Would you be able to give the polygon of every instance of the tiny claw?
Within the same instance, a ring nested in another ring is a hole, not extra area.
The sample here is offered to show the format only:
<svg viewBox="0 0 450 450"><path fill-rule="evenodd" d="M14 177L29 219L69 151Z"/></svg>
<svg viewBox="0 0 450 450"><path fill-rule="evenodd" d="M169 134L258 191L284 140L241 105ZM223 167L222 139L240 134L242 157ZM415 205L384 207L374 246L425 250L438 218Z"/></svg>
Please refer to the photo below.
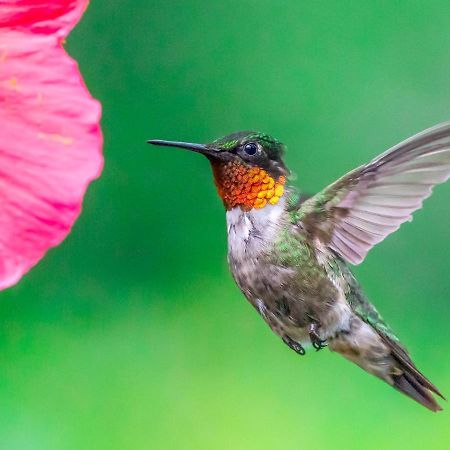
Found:
<svg viewBox="0 0 450 450"><path fill-rule="evenodd" d="M299 343L291 339L290 337L286 336L282 338L284 343L287 345L298 354L303 356L306 352L303 346Z"/></svg>
<svg viewBox="0 0 450 450"><path fill-rule="evenodd" d="M315 348L317 352L318 351L326 347L327 346L326 341L326 340L321 339L317 331L319 327L319 326L314 323L312 323L309 327L309 334L310 338L313 348Z"/></svg>
<svg viewBox="0 0 450 450"><path fill-rule="evenodd" d="M314 341L312 344L313 347L318 351L326 347L327 347L326 340L322 340L318 341Z"/></svg>

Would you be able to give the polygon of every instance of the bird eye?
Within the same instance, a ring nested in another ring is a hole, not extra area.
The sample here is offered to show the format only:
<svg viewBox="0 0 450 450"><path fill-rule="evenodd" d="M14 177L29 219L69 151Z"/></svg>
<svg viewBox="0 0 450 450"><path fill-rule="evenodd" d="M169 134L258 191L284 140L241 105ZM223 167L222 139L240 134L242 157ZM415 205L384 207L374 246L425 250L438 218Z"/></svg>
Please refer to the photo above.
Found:
<svg viewBox="0 0 450 450"><path fill-rule="evenodd" d="M258 145L254 142L250 142L246 144L245 143L244 150L248 155L255 155L258 149Z"/></svg>

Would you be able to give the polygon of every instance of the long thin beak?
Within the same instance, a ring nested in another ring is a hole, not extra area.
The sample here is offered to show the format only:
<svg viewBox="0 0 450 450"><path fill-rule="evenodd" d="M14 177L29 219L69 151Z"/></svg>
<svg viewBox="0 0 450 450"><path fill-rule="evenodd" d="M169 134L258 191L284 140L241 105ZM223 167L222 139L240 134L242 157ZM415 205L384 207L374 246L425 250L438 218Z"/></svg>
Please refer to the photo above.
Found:
<svg viewBox="0 0 450 450"><path fill-rule="evenodd" d="M215 150L203 144L191 143L176 141L159 140L155 139L156 140L148 140L147 143L154 145L163 146L176 147L190 150L201 153L206 153Z"/></svg>

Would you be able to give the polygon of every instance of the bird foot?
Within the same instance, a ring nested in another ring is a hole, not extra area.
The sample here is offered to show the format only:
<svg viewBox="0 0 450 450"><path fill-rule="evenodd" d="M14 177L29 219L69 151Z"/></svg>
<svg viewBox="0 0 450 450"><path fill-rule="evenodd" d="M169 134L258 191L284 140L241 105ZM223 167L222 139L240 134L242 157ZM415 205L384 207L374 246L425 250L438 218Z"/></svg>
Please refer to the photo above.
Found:
<svg viewBox="0 0 450 450"><path fill-rule="evenodd" d="M288 336L285 336L282 338L284 343L287 345L298 354L303 356L304 354L305 356L305 350L302 345L297 342L293 340Z"/></svg>
<svg viewBox="0 0 450 450"><path fill-rule="evenodd" d="M321 338L318 333L319 326L317 324L313 323L309 325L309 336L313 347L318 351L326 347L327 346L326 341L326 340L321 339Z"/></svg>

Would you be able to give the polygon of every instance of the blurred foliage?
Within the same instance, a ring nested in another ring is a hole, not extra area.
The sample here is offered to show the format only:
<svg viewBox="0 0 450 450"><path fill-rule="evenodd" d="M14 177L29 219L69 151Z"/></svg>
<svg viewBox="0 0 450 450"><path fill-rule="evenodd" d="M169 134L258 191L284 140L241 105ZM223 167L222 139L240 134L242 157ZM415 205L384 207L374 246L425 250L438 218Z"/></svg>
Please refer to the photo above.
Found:
<svg viewBox="0 0 450 450"><path fill-rule="evenodd" d="M328 350L299 357L280 342L246 302L231 279L226 264L226 234L223 209L216 195L207 161L197 155L175 150L149 148L144 142L150 137L204 142L240 128L269 132L288 144L288 162L298 176L296 183L308 191L316 191L347 171L408 136L449 117L450 93L450 19L447 0L379 2L337 1L147 1L93 0L83 19L70 37L66 48L78 60L90 91L103 102L106 164L103 176L89 188L83 214L69 238L13 289L1 293L0 370L0 448L9 450L238 449L449 449L449 409L435 416ZM412 352L417 364L445 394L450 395L449 270L450 185L438 187L414 220L373 250L357 273L369 295Z"/></svg>

